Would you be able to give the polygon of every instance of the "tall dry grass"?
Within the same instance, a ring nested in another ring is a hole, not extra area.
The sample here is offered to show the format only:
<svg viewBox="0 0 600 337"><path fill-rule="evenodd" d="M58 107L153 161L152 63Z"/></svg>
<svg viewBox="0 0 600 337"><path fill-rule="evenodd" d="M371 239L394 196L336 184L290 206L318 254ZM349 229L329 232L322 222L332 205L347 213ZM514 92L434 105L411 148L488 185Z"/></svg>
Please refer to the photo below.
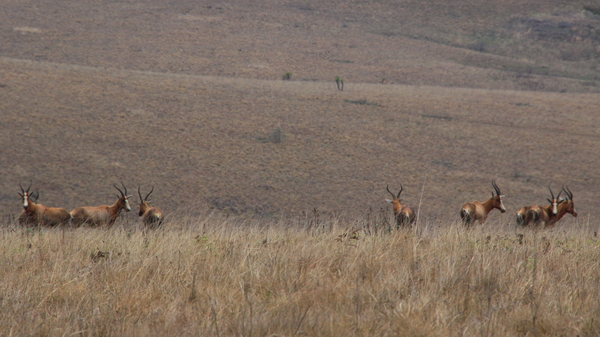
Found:
<svg viewBox="0 0 600 337"><path fill-rule="evenodd" d="M11 226L1 229L0 269L0 334L6 336L31 335L58 336L158 335L247 336L460 336L596 336L600 334L600 244L589 224L579 223L568 230L560 226L551 231L521 230L491 222L468 231L455 223L423 223L412 230L374 231L377 221L356 220L312 214L303 218L277 220L224 218L212 215L171 219L162 230L146 232L132 224L121 224L111 229L24 229Z"/></svg>

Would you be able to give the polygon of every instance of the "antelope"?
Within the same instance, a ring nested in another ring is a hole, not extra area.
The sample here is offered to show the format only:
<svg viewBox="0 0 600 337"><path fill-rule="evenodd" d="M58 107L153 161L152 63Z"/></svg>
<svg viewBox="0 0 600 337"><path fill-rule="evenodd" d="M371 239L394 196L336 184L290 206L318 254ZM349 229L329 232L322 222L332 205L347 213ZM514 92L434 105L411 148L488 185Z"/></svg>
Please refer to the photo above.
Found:
<svg viewBox="0 0 600 337"><path fill-rule="evenodd" d="M552 216L550 218L548 222L547 227L553 227L562 217L568 213L575 217L578 215L575 209L573 198L573 194L568 187L564 188L563 186L563 190L566 194L566 198L560 201L557 208L557 212Z"/></svg>
<svg viewBox="0 0 600 337"><path fill-rule="evenodd" d="M128 199L131 195L127 195L127 189L123 183L120 184L124 187L124 192L114 184L114 187L120 192L120 196L117 195L118 199L112 206L105 205L94 207L78 207L72 210L71 213L75 226L80 226L87 223L92 226L108 225L110 228L115 222L122 210L128 212L131 210Z"/></svg>
<svg viewBox="0 0 600 337"><path fill-rule="evenodd" d="M392 204L395 218L397 223L397 228L413 224L416 218L415 212L411 206L401 204L402 199L400 197L401 193L403 190L402 184L400 190L396 196L389 189L389 185L385 187L391 195L393 199L385 199L387 202Z"/></svg>
<svg viewBox="0 0 600 337"><path fill-rule="evenodd" d="M145 226L153 228L159 227L162 223L164 219L164 215L162 211L158 208L149 206L150 201L148 201L148 198L153 191L154 188L152 187L151 191L147 194L145 198L143 198L140 190L140 186L138 186L138 194L140 198L140 209L138 214L142 219Z"/></svg>
<svg viewBox="0 0 600 337"><path fill-rule="evenodd" d="M24 209L20 215L18 220L20 225L24 226L31 225L48 226L65 225L69 225L72 219L71 216L67 210L63 208L51 207L47 207L41 204L36 203L39 196L39 191L36 196L34 193L30 193L31 182L27 190L24 190L20 182L21 193L18 193L22 199Z"/></svg>
<svg viewBox="0 0 600 337"><path fill-rule="evenodd" d="M543 206L533 205L529 206L525 206L517 211L516 220L517 224L521 226L527 226L530 224L542 224L540 225L545 226L549 223L550 219L558 213L558 205L563 201L559 199L562 189L556 197L554 195L550 187L548 187L549 191L551 195L551 199L546 198L551 205Z"/></svg>
<svg viewBox="0 0 600 337"><path fill-rule="evenodd" d="M472 226L477 220L482 225L486 220L488 215L494 208L498 209L503 214L506 210L502 200L504 197L493 179L492 184L496 193L492 192L492 197L483 203L478 201L466 203L461 207L460 216L464 224L468 227Z"/></svg>

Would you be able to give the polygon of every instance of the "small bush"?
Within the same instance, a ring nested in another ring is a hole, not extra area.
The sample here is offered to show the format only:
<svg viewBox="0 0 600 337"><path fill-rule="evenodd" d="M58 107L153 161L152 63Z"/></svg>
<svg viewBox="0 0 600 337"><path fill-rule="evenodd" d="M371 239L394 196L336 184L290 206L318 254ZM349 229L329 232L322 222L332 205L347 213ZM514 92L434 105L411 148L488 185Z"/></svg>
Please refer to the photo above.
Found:
<svg viewBox="0 0 600 337"><path fill-rule="evenodd" d="M267 137L263 138L259 138L260 141L266 143L266 142L275 143L281 143L285 137L285 133L281 130L282 129L278 127L272 131Z"/></svg>

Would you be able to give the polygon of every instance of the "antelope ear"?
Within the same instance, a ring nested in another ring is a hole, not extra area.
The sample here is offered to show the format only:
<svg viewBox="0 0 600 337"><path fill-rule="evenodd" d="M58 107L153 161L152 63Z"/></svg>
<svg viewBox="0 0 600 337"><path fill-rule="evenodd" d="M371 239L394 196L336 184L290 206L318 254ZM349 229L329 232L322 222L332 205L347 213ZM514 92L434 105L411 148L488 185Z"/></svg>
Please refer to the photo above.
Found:
<svg viewBox="0 0 600 337"><path fill-rule="evenodd" d="M385 199L386 202L391 203L392 203L392 200L388 199Z"/></svg>
<svg viewBox="0 0 600 337"><path fill-rule="evenodd" d="M500 198L504 198L506 196L504 195L499 195Z"/></svg>

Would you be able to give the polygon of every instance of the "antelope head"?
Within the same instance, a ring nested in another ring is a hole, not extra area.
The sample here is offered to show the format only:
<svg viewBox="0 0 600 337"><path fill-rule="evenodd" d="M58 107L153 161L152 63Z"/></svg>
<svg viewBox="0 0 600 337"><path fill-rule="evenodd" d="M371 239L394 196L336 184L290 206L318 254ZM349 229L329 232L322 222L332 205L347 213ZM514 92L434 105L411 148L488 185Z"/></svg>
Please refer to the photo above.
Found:
<svg viewBox="0 0 600 337"><path fill-rule="evenodd" d="M24 188L23 189L21 182L19 182L20 190L21 188L21 193L18 193L19 195L22 199L24 208L28 208L29 206L29 202L30 196L34 196L32 195L30 195L30 190L32 183L31 181L26 191ZM38 195L39 197L39 192Z"/></svg>
<svg viewBox="0 0 600 337"><path fill-rule="evenodd" d="M394 213L397 217L401 211L402 207L401 203L402 199L400 197L401 193L403 190L403 188L401 184L401 188L397 195L395 195L389 190L389 186L386 186L387 191L389 192L392 197L392 199L385 199L387 202L392 204Z"/></svg>
<svg viewBox="0 0 600 337"><path fill-rule="evenodd" d="M506 196L501 193L501 191L493 179L492 184L495 190L495 195L493 191L492 194L492 199L491 197L492 203L492 207L495 208L499 209L502 214L506 211L505 207L503 203L503 198Z"/></svg>
<svg viewBox="0 0 600 337"><path fill-rule="evenodd" d="M150 200L149 202L148 198L153 191L153 185L151 191L145 196L147 197L142 198L142 195L140 190L140 186L138 186L138 193L140 200L140 210L138 215L141 216L143 215L149 206Z"/></svg>
<svg viewBox="0 0 600 337"><path fill-rule="evenodd" d="M117 203L121 204L121 208L125 209L128 213L131 209L128 200L128 198L132 196L131 195L127 195L127 189L123 183L121 182L122 187L123 185L124 192L115 184L114 183L114 187L119 191L121 195L117 195L118 199Z"/></svg>
<svg viewBox="0 0 600 337"><path fill-rule="evenodd" d="M548 188L551 194L551 199L546 198L550 203L552 207L551 206L551 211L552 215L556 215L558 212L558 204L561 202L559 198L561 193L562 193L563 189L561 189L561 190L557 196L555 197L549 186Z"/></svg>
<svg viewBox="0 0 600 337"><path fill-rule="evenodd" d="M389 203L390 203L394 204L395 202L399 203L403 200L400 197L401 193L403 190L403 188L401 184L401 188L397 195L394 195L389 189L389 185L386 186L387 191L391 194L392 198L391 200L389 199L384 199Z"/></svg>
<svg viewBox="0 0 600 337"><path fill-rule="evenodd" d="M573 217L577 217L577 212L576 212L573 200L573 195L569 188L564 186L563 190L564 190L566 195L567 195L564 201L562 201L567 203L566 209L566 213L570 213Z"/></svg>

